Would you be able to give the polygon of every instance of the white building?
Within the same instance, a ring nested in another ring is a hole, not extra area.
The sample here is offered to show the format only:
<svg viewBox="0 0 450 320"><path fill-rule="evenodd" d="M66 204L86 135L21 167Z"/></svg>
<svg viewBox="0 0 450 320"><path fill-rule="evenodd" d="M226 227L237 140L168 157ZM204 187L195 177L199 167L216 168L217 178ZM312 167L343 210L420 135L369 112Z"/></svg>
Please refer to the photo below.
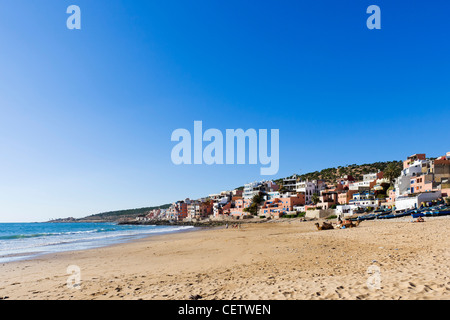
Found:
<svg viewBox="0 0 450 320"><path fill-rule="evenodd" d="M220 209L227 204L227 203L231 201L231 197L229 196L223 196L222 198L217 201L216 200L213 204L213 215L217 217L219 214Z"/></svg>
<svg viewBox="0 0 450 320"><path fill-rule="evenodd" d="M348 216L350 216L354 214L354 209L355 211L358 207L354 205L338 205L335 210L337 216L341 218Z"/></svg>
<svg viewBox="0 0 450 320"><path fill-rule="evenodd" d="M425 202L429 202L437 199L441 197L441 191L433 191L431 192L427 192L421 193L414 195L403 195L396 198L396 200L395 204L396 210L405 210L419 208L422 203Z"/></svg>
<svg viewBox="0 0 450 320"><path fill-rule="evenodd" d="M264 194L268 192L275 191L279 187L272 181L261 181L259 182L255 182L249 183L244 185L243 195L242 195L244 199L251 199L257 194L262 193Z"/></svg>
<svg viewBox="0 0 450 320"><path fill-rule="evenodd" d="M297 212L306 212L305 206L303 205L295 205L294 207L293 205L293 210Z"/></svg>
<svg viewBox="0 0 450 320"><path fill-rule="evenodd" d="M288 191L295 192L296 190L296 186L298 177L295 173L293 176L283 179L283 187Z"/></svg>
<svg viewBox="0 0 450 320"><path fill-rule="evenodd" d="M372 181L356 181L358 182L354 182L349 185L349 190L357 190L370 188L370 185Z"/></svg>
<svg viewBox="0 0 450 320"><path fill-rule="evenodd" d="M244 199L251 199L257 194L263 190L263 182L253 182L244 185L243 196Z"/></svg>
<svg viewBox="0 0 450 320"><path fill-rule="evenodd" d="M353 194L352 200L350 200L348 205L340 205L336 206L336 215L340 217L350 216L354 214L358 209L364 209L368 207L374 208L374 209L380 206L381 200L375 198L374 194L370 192L362 192Z"/></svg>
<svg viewBox="0 0 450 320"><path fill-rule="evenodd" d="M307 204L311 204L312 202L312 196L315 194L320 195L320 191L325 189L325 185L323 184L319 184L317 180L312 180L314 181L305 180L307 181L298 181L296 184L296 192L303 193L305 194L305 203Z"/></svg>
<svg viewBox="0 0 450 320"><path fill-rule="evenodd" d="M370 173L368 174L364 174L363 177L363 181L367 181L371 182L377 179L378 177L378 173Z"/></svg>
<svg viewBox="0 0 450 320"><path fill-rule="evenodd" d="M361 181L354 182L349 184L349 190L359 190L366 189L370 188L371 183L372 183L378 179L378 177L379 171L378 173L374 173L364 174L363 176L363 180Z"/></svg>
<svg viewBox="0 0 450 320"><path fill-rule="evenodd" d="M353 198L349 201L349 205L352 205L357 208L363 208L370 207L375 208L379 206L380 202L380 200L376 199L373 193L369 193L365 192L363 193L357 193L353 194Z"/></svg>
<svg viewBox="0 0 450 320"><path fill-rule="evenodd" d="M397 178L395 183L396 197L410 193L411 185L411 177L413 177L422 174L422 168L426 168L428 164L429 160L416 160L406 168L401 171L401 175Z"/></svg>
<svg viewBox="0 0 450 320"><path fill-rule="evenodd" d="M277 198L280 198L281 196L279 192L280 191L270 191L272 192L267 192L265 198L266 201L269 200Z"/></svg>

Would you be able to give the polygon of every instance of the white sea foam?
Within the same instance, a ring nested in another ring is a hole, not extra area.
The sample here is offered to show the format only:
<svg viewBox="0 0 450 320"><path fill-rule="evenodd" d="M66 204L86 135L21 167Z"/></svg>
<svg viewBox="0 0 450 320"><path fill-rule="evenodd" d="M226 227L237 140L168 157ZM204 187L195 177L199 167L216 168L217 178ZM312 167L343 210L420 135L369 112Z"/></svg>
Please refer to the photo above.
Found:
<svg viewBox="0 0 450 320"><path fill-rule="evenodd" d="M72 226L69 224L62 226L50 226L46 225L41 228L37 225L23 227L19 225L16 233L13 227L9 226L8 232L0 229L0 263L21 259L34 256L38 254L54 252L78 250L104 246L153 235L158 234L176 232L193 228L190 226L120 226L111 224L100 226L98 224L88 225L86 230L69 230ZM52 229L65 228L65 230L52 230L52 232L39 232L40 230ZM73 224L74 229L79 228L80 224ZM28 230L30 228L32 232L23 232Z"/></svg>

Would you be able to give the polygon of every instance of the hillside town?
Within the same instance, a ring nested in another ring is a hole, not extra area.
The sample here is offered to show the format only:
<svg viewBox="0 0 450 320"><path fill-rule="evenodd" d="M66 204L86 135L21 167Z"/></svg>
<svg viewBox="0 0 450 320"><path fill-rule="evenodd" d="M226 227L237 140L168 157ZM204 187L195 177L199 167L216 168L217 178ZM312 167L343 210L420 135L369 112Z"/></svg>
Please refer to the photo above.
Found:
<svg viewBox="0 0 450 320"><path fill-rule="evenodd" d="M195 200L186 199L175 202L167 209L156 209L137 217L137 221L178 221L193 222L207 220L239 220L253 218L278 219L284 217L304 216L310 218L325 218L330 216L343 218L382 209L387 209L398 212L418 208L424 204L448 198L450 194L450 151L444 155L433 159L427 158L425 154L413 154L403 161L403 169L394 170L388 167L385 172L381 171L364 174L358 182L352 175L344 175L333 181L301 179L299 175L293 175L275 183L274 181L261 181L245 184L243 188L225 191Z"/></svg>

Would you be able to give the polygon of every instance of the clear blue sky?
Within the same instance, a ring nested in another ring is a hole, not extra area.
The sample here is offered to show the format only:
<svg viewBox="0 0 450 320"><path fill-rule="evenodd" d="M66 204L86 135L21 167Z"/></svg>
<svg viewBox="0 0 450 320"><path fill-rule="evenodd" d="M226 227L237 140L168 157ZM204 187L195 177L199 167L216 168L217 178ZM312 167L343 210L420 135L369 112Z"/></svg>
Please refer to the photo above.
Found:
<svg viewBox="0 0 450 320"><path fill-rule="evenodd" d="M41 221L58 217L80 217L99 212L164 204L187 197L196 198L266 178L259 174L260 165L175 166L171 161L171 132L179 127L192 130L194 120L201 120L205 129L280 129L280 170L274 178L348 164L403 159L416 152L436 157L450 150L449 120L450 116L450 1L273 1L211 0L179 1L1 0L0 8L0 221ZM81 8L82 30L68 30L66 8L73 3ZM381 31L366 28L367 7L373 3L381 8Z"/></svg>

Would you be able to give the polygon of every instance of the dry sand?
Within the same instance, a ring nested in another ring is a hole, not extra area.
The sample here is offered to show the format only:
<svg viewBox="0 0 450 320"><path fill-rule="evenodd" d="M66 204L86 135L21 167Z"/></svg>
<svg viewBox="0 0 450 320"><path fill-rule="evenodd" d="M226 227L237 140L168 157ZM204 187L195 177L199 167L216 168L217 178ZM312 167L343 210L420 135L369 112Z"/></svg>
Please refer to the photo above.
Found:
<svg viewBox="0 0 450 320"><path fill-rule="evenodd" d="M46 255L32 260L0 264L0 298L6 296L11 299L188 299L193 295L199 295L204 299L441 299L450 299L450 258L449 243L450 217L427 218L425 223L411 223L410 219L382 221L364 221L358 228L339 230L317 231L313 222L301 222L297 220L259 224L247 224L241 229L215 229L156 236L130 243L95 249ZM78 265L81 271L81 283L78 289L67 288L67 267L71 265Z"/></svg>

